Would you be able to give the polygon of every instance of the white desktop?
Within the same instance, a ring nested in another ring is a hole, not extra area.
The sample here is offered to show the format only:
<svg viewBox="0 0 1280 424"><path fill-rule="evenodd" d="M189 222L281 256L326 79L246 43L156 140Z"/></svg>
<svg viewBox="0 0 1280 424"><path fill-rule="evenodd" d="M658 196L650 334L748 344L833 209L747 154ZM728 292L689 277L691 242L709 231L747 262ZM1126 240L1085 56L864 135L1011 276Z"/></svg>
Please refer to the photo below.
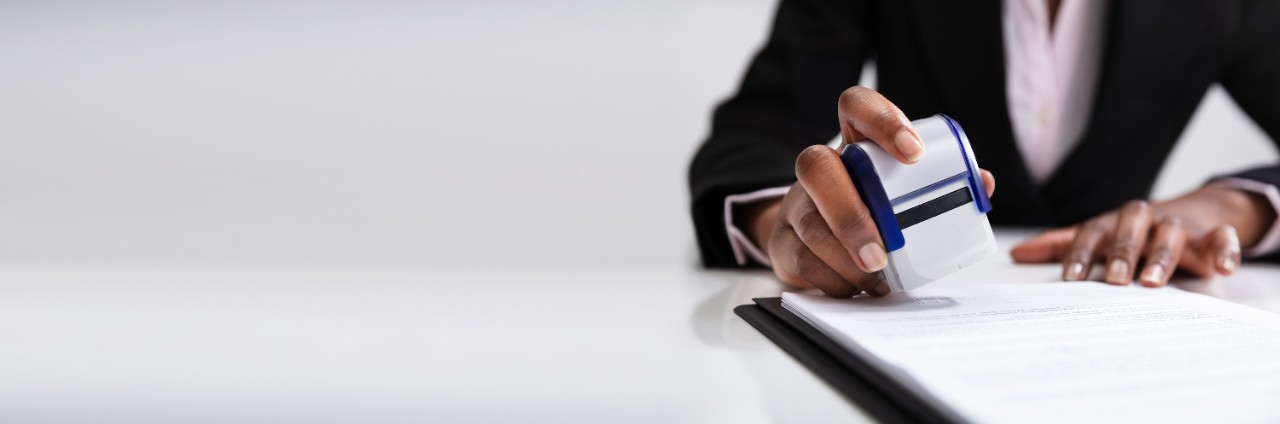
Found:
<svg viewBox="0 0 1280 424"><path fill-rule="evenodd" d="M5 421L254 422L866 422L869 418L730 312L755 297L779 296L782 287L765 271L705 271L689 261L638 266L563 267L356 267L292 266L234 267L7 265L0 267L0 362L0 417ZM1163 290L1193 290L1265 310L1280 311L1280 266L1249 264L1234 277L1205 281L1183 281ZM939 287L986 281L1051 281L1060 274L1056 266L1014 266L1003 256L936 283ZM1000 245L1006 247L1027 233L1000 231Z"/></svg>

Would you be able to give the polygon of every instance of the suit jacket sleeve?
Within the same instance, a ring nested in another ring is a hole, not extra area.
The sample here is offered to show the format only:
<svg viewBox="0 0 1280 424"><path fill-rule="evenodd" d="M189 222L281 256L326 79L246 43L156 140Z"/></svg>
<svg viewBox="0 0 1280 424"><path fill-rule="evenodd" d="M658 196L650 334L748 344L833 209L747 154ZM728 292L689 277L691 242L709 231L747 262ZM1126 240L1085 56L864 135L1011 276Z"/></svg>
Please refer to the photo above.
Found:
<svg viewBox="0 0 1280 424"><path fill-rule="evenodd" d="M1280 146L1280 42L1280 18L1280 1L1263 1L1245 2L1240 14L1237 27L1231 39L1230 53L1220 83L1247 115L1267 133L1270 138ZM1280 187L1280 164L1248 170L1231 176L1253 180ZM1258 259L1280 262L1280 253L1276 253Z"/></svg>
<svg viewBox="0 0 1280 424"><path fill-rule="evenodd" d="M715 109L710 137L701 145L692 162L689 172L693 219L703 264L713 267L737 267L729 242L724 221L725 196L794 183L794 161L799 152L810 145L825 143L838 134L837 101L842 90L856 84L863 64L870 54L869 7L856 1L835 2L822 0L783 0L779 6L770 36L749 67L738 92Z"/></svg>

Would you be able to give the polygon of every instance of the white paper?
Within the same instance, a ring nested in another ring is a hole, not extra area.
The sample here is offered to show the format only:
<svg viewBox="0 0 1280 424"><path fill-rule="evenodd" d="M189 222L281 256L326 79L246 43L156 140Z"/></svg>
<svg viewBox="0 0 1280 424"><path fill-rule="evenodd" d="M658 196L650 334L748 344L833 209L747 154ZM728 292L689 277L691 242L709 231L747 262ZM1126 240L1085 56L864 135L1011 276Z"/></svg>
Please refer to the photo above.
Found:
<svg viewBox="0 0 1280 424"><path fill-rule="evenodd" d="M1114 287L1098 283L1037 283L929 287L884 298L835 299L792 293L783 294L785 305L847 348L884 368L911 388L973 422L1280 422L1280 316L1173 288Z"/></svg>

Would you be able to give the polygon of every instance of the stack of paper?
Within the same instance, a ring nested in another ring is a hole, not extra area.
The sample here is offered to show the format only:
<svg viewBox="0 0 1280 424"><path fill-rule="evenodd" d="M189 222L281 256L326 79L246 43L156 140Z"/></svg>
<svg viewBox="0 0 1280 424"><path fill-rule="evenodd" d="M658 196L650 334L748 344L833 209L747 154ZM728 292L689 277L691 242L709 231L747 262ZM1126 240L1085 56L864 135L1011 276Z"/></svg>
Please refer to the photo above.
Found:
<svg viewBox="0 0 1280 424"><path fill-rule="evenodd" d="M835 299L791 293L783 294L784 306L857 355L877 365L936 406L973 422L1280 422L1280 316L1173 288L1117 287L1094 283L1037 283L925 288L884 298Z"/></svg>

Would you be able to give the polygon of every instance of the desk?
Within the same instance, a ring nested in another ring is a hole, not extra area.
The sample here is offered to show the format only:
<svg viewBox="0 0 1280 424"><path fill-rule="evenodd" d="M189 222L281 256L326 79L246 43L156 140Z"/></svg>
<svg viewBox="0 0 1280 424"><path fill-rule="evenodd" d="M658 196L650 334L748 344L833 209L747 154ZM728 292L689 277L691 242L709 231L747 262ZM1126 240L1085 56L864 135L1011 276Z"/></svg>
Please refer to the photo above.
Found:
<svg viewBox="0 0 1280 424"><path fill-rule="evenodd" d="M257 422L860 422L868 419L729 311L754 297L779 295L780 288L767 272L704 271L690 262L627 268L329 267L186 268L5 265L0 271L0 421ZM1280 266L1248 265L1230 279L1180 282L1179 286L1265 309L1280 312ZM1056 266L1012 267L1005 258L985 264L971 274L1026 281L1052 280L1059 274ZM1026 233L1001 232L1000 243L1007 248Z"/></svg>

